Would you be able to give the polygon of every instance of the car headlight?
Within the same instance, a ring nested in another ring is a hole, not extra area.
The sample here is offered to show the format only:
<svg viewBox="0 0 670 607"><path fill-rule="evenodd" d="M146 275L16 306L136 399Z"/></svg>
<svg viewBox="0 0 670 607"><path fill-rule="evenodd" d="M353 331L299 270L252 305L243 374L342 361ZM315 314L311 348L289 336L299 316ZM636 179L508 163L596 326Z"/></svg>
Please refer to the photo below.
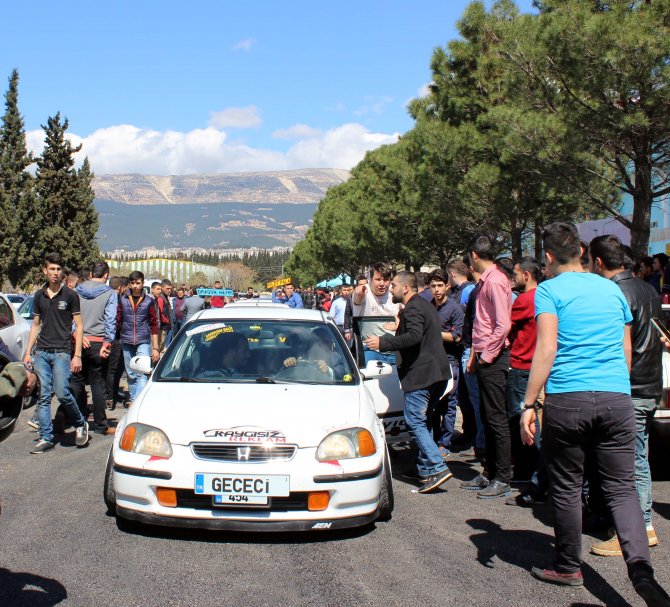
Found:
<svg viewBox="0 0 670 607"><path fill-rule="evenodd" d="M332 433L322 440L317 450L316 457L317 461L324 461L348 459L371 456L376 452L376 446L373 438L371 434L368 430L361 428L354 428L352 429L342 430Z"/></svg>
<svg viewBox="0 0 670 607"><path fill-rule="evenodd" d="M156 457L169 458L173 454L170 442L165 433L159 429L151 426L139 423L128 424L124 431L119 445L122 450Z"/></svg>

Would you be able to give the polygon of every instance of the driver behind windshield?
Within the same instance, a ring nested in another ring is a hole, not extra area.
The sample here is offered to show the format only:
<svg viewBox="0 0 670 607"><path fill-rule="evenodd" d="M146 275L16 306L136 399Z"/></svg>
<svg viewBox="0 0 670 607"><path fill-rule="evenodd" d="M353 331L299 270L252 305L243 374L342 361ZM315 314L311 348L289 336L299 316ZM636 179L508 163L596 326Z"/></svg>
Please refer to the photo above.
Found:
<svg viewBox="0 0 670 607"><path fill-rule="evenodd" d="M287 368L294 367L302 362L309 364L313 364L321 373L329 375L334 379L342 379L346 371L346 367L341 355L334 350L333 334L325 327L317 327L310 333L313 341L307 352L307 356L293 356L286 358L283 362L283 367Z"/></svg>

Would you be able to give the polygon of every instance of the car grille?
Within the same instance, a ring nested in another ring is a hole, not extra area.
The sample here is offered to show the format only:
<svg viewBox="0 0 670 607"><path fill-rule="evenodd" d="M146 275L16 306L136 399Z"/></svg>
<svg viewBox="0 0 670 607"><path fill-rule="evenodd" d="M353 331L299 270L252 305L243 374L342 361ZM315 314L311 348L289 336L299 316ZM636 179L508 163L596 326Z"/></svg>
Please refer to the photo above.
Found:
<svg viewBox="0 0 670 607"><path fill-rule="evenodd" d="M208 495L196 494L194 491L186 489L177 489L177 508L188 508L200 510L215 510L219 511L224 510L227 512L259 510L274 512L280 512L308 510L308 492L293 492L285 497L270 497L268 506L242 507L236 504L235 506L213 507L213 495Z"/></svg>
<svg viewBox="0 0 670 607"><path fill-rule="evenodd" d="M206 460L223 461L239 463L256 463L282 461L288 461L292 459L297 449L296 445L278 445L274 444L269 447L257 445L223 444L219 443L192 443L191 448L193 453L196 458ZM239 450L248 448L248 452L237 451Z"/></svg>

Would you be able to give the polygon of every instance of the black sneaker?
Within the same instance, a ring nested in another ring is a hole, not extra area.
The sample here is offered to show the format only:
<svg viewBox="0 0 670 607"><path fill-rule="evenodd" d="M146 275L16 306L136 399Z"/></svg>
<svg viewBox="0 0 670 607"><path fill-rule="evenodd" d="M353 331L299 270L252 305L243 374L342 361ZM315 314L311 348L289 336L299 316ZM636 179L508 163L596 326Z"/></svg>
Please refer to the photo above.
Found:
<svg viewBox="0 0 670 607"><path fill-rule="evenodd" d="M447 467L445 470L434 475L429 476L418 489L418 493L427 493L437 488L452 477L454 476Z"/></svg>
<svg viewBox="0 0 670 607"><path fill-rule="evenodd" d="M546 496L537 496L531 493L522 493L515 496L508 498L505 502L506 505L512 505L529 508L534 506L540 504L546 503L547 499Z"/></svg>
<svg viewBox="0 0 670 607"><path fill-rule="evenodd" d="M490 482L487 487L478 492L477 497L481 499L492 499L507 496L511 494L512 490L510 485L497 480Z"/></svg>
<svg viewBox="0 0 670 607"><path fill-rule="evenodd" d="M408 470L410 471L403 472L401 475L403 478L411 480L419 481L423 484L429 477L422 476L417 473L417 472L413 470Z"/></svg>
<svg viewBox="0 0 670 607"><path fill-rule="evenodd" d="M468 490L475 490L480 491L486 488L489 484L489 480L481 474L480 474L471 480L461 483L461 488Z"/></svg>
<svg viewBox="0 0 670 607"><path fill-rule="evenodd" d="M32 454L40 454L50 450L54 448L55 444L51 442L44 440L40 439L30 452Z"/></svg>
<svg viewBox="0 0 670 607"><path fill-rule="evenodd" d="M632 581L634 588L638 595L642 597L648 607L666 607L670 606L670 598L667 593L654 578L652 573L634 574Z"/></svg>

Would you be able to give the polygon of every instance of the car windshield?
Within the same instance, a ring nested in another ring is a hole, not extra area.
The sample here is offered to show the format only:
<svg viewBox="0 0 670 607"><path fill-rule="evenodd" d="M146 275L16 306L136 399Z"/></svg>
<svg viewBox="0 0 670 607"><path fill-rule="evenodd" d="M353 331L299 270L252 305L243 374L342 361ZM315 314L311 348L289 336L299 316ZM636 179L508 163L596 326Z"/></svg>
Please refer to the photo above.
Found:
<svg viewBox="0 0 670 607"><path fill-rule="evenodd" d="M18 309L18 314L24 318L31 319L34 317L33 311L33 307L34 297L30 296L25 299Z"/></svg>
<svg viewBox="0 0 670 607"><path fill-rule="evenodd" d="M335 328L322 322L302 321L270 321L227 320L223 321L197 321L189 324L178 334L156 370L154 381L236 382L280 383L353 384L358 382L358 376L344 342Z"/></svg>

